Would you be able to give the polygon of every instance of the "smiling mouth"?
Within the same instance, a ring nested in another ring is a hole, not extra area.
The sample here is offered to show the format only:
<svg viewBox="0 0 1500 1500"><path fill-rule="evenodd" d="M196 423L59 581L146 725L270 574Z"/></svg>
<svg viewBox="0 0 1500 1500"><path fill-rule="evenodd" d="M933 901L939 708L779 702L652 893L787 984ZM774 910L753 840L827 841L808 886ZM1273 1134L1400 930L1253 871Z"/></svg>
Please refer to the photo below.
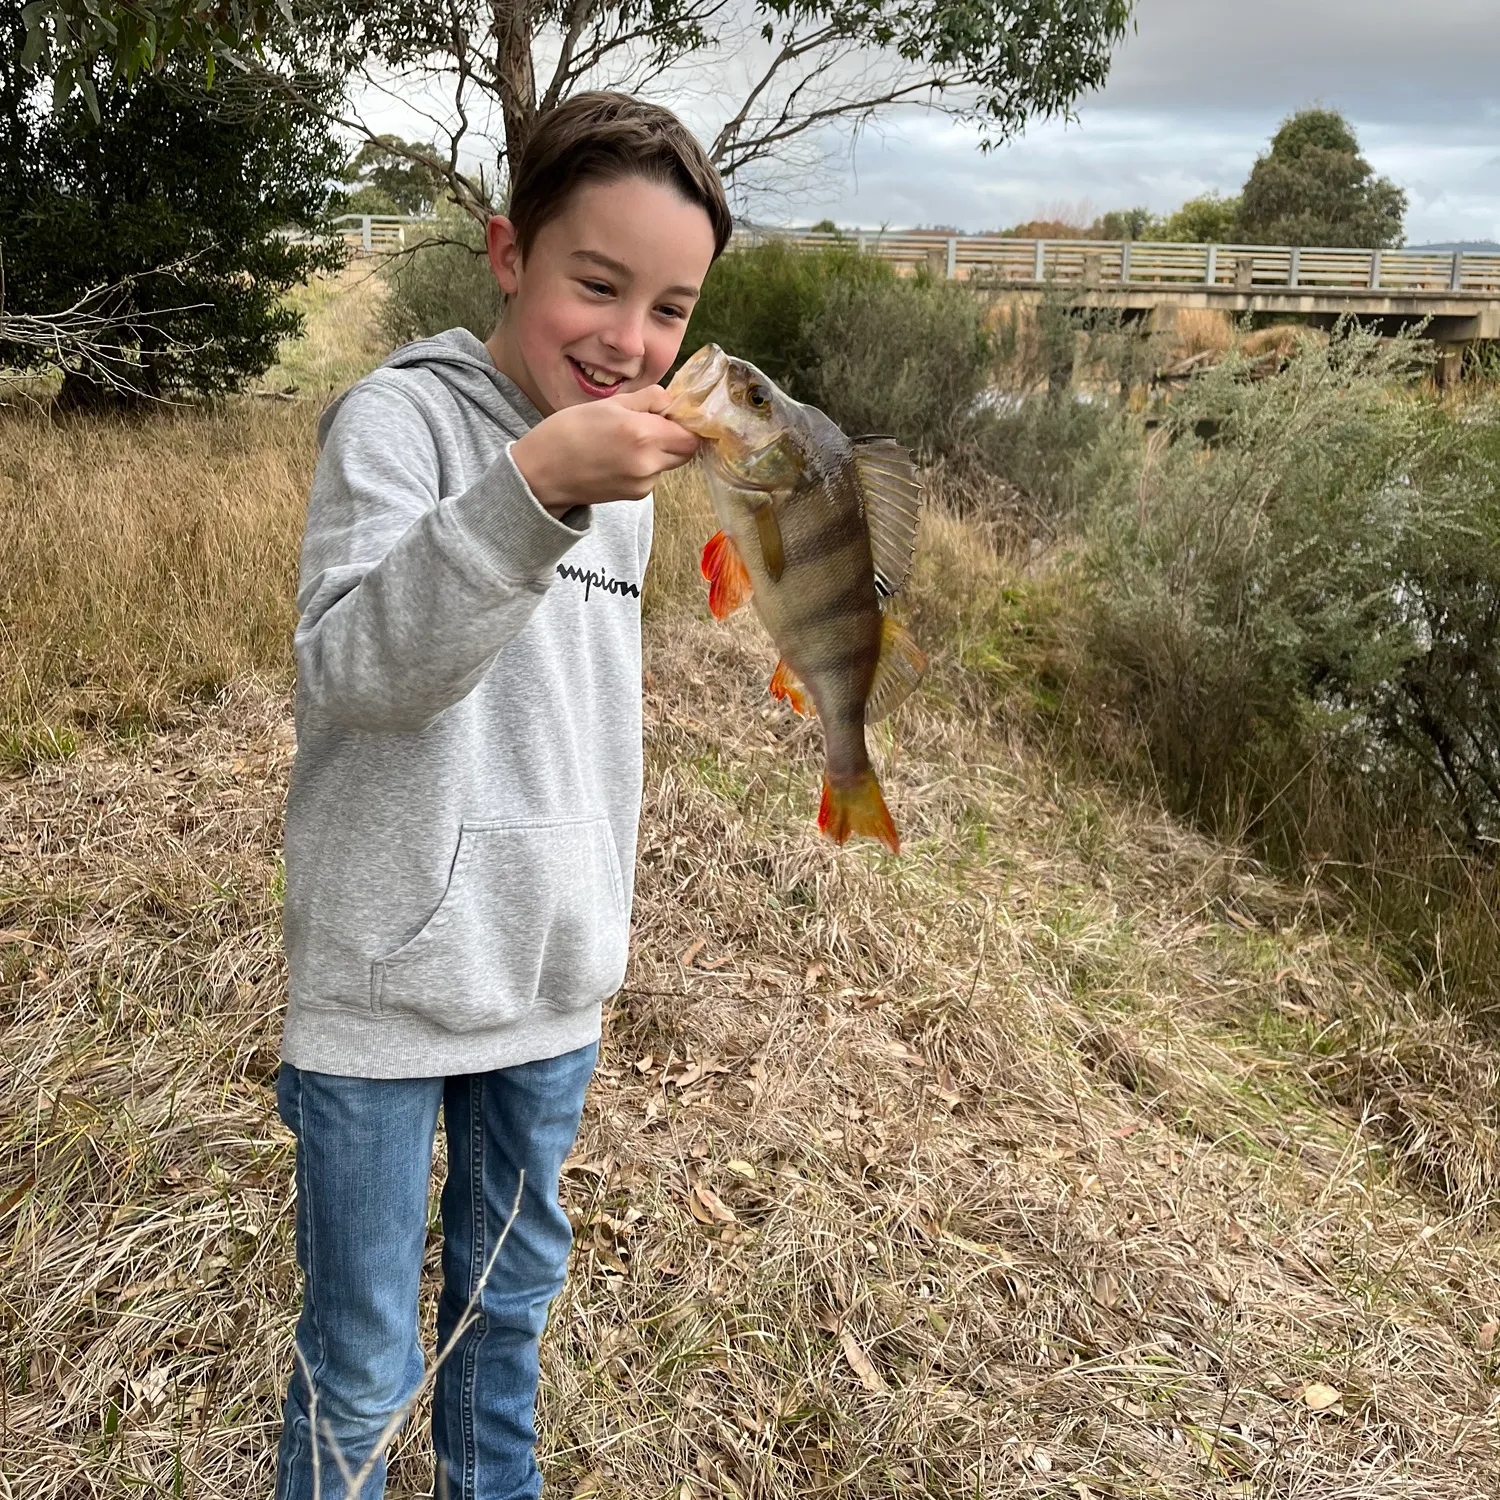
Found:
<svg viewBox="0 0 1500 1500"><path fill-rule="evenodd" d="M581 386L592 395L607 395L612 393L624 383L626 376L582 362L571 356L566 356L568 362Z"/></svg>

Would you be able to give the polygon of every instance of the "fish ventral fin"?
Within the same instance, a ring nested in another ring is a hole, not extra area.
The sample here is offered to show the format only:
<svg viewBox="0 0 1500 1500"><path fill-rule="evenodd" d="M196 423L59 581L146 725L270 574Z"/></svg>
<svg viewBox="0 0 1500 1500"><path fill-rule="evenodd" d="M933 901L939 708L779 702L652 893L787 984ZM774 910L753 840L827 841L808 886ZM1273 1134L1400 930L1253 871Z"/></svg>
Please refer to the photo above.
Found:
<svg viewBox="0 0 1500 1500"><path fill-rule="evenodd" d="M875 569L877 587L886 597L894 594L904 585L911 569L923 492L908 449L888 436L864 436L852 440L856 473L862 498Z"/></svg>
<svg viewBox="0 0 1500 1500"><path fill-rule="evenodd" d="M881 651L865 708L865 723L872 724L887 716L907 698L920 681L927 664L926 657L903 626L891 617L882 617Z"/></svg>
<svg viewBox="0 0 1500 1500"><path fill-rule="evenodd" d="M900 853L899 836L886 804L878 781L873 771L866 770L848 781L834 783L825 776L818 820L819 829L841 846L854 834L876 838L894 854Z"/></svg>
<svg viewBox="0 0 1500 1500"><path fill-rule="evenodd" d="M715 619L723 620L745 604L752 595L752 581L735 544L722 530L714 534L704 546L699 569L710 585L709 608Z"/></svg>
<svg viewBox="0 0 1500 1500"><path fill-rule="evenodd" d="M778 661L769 684L769 691L772 697L787 703L798 715L807 716L814 712L814 708L801 680L783 658Z"/></svg>
<svg viewBox="0 0 1500 1500"><path fill-rule="evenodd" d="M779 581L784 571L785 563L784 544L778 521L771 503L767 502L755 509L753 513L764 562L768 576L774 582Z"/></svg>

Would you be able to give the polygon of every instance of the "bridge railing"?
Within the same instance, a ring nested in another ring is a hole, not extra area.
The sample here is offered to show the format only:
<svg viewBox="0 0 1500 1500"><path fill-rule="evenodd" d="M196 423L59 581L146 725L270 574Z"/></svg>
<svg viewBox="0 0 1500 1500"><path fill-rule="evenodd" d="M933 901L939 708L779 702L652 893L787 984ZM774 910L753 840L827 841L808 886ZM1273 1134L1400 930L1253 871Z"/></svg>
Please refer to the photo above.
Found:
<svg viewBox="0 0 1500 1500"><path fill-rule="evenodd" d="M1399 294L1456 294L1493 298L1500 295L1500 253L1424 251L1151 242L1013 238L1002 236L967 236L920 232L852 231L846 234L740 225L731 243L739 248L775 238L806 248L847 244L879 256L907 272L924 267L936 276L992 285L1050 283L1131 287L1207 288L1228 291L1291 287L1314 291L1383 291ZM430 217L348 214L332 220L333 229L356 253L379 254L406 248L409 231L438 222Z"/></svg>
<svg viewBox="0 0 1500 1500"><path fill-rule="evenodd" d="M853 231L846 234L741 226L733 243L744 246L775 237L806 248L844 244L881 256L908 272L924 267L936 276L994 284L1060 284L1188 288L1196 286L1227 291L1292 287L1310 290L1500 295L1500 253L1346 249L1340 248L1013 238L911 232Z"/></svg>

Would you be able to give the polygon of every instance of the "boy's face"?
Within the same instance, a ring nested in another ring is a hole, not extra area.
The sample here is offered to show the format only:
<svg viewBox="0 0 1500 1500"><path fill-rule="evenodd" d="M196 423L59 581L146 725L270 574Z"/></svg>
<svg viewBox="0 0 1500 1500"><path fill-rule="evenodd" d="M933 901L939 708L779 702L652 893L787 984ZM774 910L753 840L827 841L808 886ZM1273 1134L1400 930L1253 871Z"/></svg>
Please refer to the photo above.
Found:
<svg viewBox="0 0 1500 1500"><path fill-rule="evenodd" d="M572 194L560 214L542 226L523 261L509 220L498 216L489 223L488 246L492 269L508 300L504 316L488 345L498 368L517 382L543 414L658 383L676 357L703 280L713 259L714 233L707 213L668 186L631 176L617 181L585 183Z"/></svg>

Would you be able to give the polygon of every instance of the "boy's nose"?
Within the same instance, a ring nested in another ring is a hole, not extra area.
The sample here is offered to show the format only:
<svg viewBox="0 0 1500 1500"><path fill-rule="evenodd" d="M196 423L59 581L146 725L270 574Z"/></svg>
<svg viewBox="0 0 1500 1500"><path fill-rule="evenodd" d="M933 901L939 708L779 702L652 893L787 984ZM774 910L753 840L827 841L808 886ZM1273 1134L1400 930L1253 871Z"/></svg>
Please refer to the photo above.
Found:
<svg viewBox="0 0 1500 1500"><path fill-rule="evenodd" d="M644 356L645 348L644 329L640 318L632 316L621 319L602 331L602 340L613 356L625 361L638 361Z"/></svg>

